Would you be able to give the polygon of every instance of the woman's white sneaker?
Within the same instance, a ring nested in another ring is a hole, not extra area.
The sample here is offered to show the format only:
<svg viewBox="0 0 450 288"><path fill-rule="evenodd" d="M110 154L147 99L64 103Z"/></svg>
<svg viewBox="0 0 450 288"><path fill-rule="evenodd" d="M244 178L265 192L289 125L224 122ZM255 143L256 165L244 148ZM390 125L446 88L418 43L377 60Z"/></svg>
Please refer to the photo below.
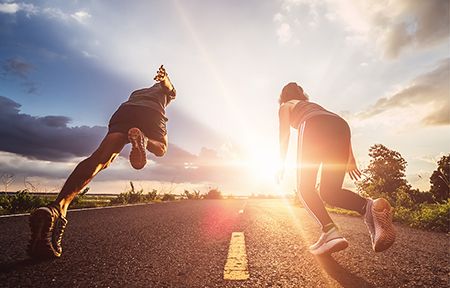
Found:
<svg viewBox="0 0 450 288"><path fill-rule="evenodd" d="M346 239L340 235L338 230L335 226L327 232L322 233L322 234L317 242L309 247L310 252L315 255L320 255L329 254L343 250L348 247L348 243Z"/></svg>

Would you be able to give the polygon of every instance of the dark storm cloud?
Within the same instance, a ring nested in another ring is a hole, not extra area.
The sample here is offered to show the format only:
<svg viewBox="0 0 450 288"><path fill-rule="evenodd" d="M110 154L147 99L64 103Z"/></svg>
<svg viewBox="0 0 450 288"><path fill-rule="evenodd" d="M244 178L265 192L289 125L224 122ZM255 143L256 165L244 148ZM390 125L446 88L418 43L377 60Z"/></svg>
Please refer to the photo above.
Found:
<svg viewBox="0 0 450 288"><path fill-rule="evenodd" d="M73 161L75 157L83 157L91 154L100 142L106 131L106 127L69 127L70 119L64 116L51 116L37 117L19 112L21 105L6 97L0 96L0 151L10 152L2 154L0 162L0 172L3 171L14 174L18 177L41 177L60 181L59 186L75 166L74 161L69 165L61 161ZM132 169L128 162L129 145L121 152L121 157L112 164L110 168L100 174L97 181L102 181L139 179L139 181L161 181L177 183L216 183L234 183L238 185L245 185L246 177L245 166L231 165L229 154L208 148L202 148L198 154L193 154L178 146L171 143L167 153L164 157L149 156L154 162L149 162L146 168L138 171Z"/></svg>
<svg viewBox="0 0 450 288"><path fill-rule="evenodd" d="M70 121L69 117L61 116L52 116L38 117L20 113L20 109L21 105L5 97L0 96L0 150L17 154L36 159L56 161L63 161L75 157L86 156L92 152L106 133L106 128L97 126L93 127L82 126L80 127L71 127L67 126Z"/></svg>

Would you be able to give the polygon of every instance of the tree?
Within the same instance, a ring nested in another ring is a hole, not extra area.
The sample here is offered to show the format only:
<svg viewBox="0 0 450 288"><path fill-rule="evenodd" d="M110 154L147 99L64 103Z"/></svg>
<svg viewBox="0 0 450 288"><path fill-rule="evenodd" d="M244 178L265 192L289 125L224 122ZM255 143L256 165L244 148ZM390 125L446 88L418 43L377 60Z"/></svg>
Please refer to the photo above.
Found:
<svg viewBox="0 0 450 288"><path fill-rule="evenodd" d="M433 194L429 191L421 191L418 189L411 189L410 193L409 194L411 199L414 204L420 204L425 203L430 204L435 203L435 199Z"/></svg>
<svg viewBox="0 0 450 288"><path fill-rule="evenodd" d="M214 189L210 189L208 192L204 197L204 199L222 199L222 195L220 190L217 188L212 188Z"/></svg>
<svg viewBox="0 0 450 288"><path fill-rule="evenodd" d="M372 158L367 168L363 170L364 174L368 177L357 183L358 190L372 197L386 197L393 202L403 205L411 205L409 197L410 186L406 179L405 172L407 163L398 151L391 150L381 144L376 144L369 148L369 156Z"/></svg>
<svg viewBox="0 0 450 288"><path fill-rule="evenodd" d="M442 203L446 201L449 197L449 192L450 188L449 181L450 159L450 154L449 154L442 157L438 162L438 166L436 170L432 174L430 178L431 188L430 186L430 191L433 195L436 201Z"/></svg>
<svg viewBox="0 0 450 288"><path fill-rule="evenodd" d="M192 200L202 199L201 198L200 191L194 189L192 193L190 191L185 189L184 192L185 195L187 199Z"/></svg>
<svg viewBox="0 0 450 288"><path fill-rule="evenodd" d="M2 183L4 187L4 192L8 192L8 186L14 182L14 174L7 173L3 173L1 177L0 178Z"/></svg>

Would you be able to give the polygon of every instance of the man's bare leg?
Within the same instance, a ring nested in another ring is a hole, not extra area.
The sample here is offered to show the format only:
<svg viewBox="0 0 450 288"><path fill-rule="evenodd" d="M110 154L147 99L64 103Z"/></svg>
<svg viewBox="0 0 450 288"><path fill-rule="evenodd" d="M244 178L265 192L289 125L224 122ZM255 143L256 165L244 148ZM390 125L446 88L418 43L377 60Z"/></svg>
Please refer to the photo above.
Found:
<svg viewBox="0 0 450 288"><path fill-rule="evenodd" d="M105 137L95 152L91 156L80 162L70 175L66 181L54 203L59 205L62 215L65 216L69 205L76 195L102 170L108 167L111 163L118 155L123 148L128 143L127 135L118 132L114 133L111 133L105 136Z"/></svg>
<svg viewBox="0 0 450 288"><path fill-rule="evenodd" d="M155 156L160 157L164 156L166 154L167 150L168 143L167 134L164 138L164 142L160 142L155 140L149 139L147 141L147 150L155 155Z"/></svg>

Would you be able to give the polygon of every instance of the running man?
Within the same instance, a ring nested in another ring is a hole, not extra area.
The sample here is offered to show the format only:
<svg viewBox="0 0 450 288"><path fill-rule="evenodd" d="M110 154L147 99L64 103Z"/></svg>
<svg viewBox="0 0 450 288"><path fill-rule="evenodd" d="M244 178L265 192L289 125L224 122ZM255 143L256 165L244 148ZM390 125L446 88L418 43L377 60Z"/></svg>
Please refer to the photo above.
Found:
<svg viewBox="0 0 450 288"><path fill-rule="evenodd" d="M364 198L349 190L342 188L345 173L348 172L351 179L356 180L361 177L361 173L358 169L352 150L350 129L345 120L315 103L309 102L309 98L296 83L291 82L283 88L279 100L279 128L280 156L284 166L290 135L290 126L299 130L297 164L297 191L305 207L321 226L322 234L317 242L308 248L313 255L331 254L349 247L346 239L340 235L337 227L332 220L326 210L323 201L333 206L355 211L362 215L370 233L373 251L378 252L386 250L395 242L395 232L392 222L392 209L389 203L383 198L374 200ZM322 165L319 189L319 194L316 189L316 179L320 165ZM279 181L283 177L284 167L279 172Z"/></svg>
<svg viewBox="0 0 450 288"><path fill-rule="evenodd" d="M93 154L78 164L66 181L55 201L46 207L41 207L34 211L30 216L31 237L27 251L30 257L40 259L60 257L62 252L61 240L67 223L66 216L68 207L74 198L101 170L106 169L119 154L127 143L132 143L132 149L129 158L132 168L141 169L146 165L146 150L159 157L166 153L168 144L165 110L168 104L175 99L176 91L169 78L162 64L154 78L156 82L153 86L132 92L128 100L122 104L110 119L107 134Z"/></svg>

